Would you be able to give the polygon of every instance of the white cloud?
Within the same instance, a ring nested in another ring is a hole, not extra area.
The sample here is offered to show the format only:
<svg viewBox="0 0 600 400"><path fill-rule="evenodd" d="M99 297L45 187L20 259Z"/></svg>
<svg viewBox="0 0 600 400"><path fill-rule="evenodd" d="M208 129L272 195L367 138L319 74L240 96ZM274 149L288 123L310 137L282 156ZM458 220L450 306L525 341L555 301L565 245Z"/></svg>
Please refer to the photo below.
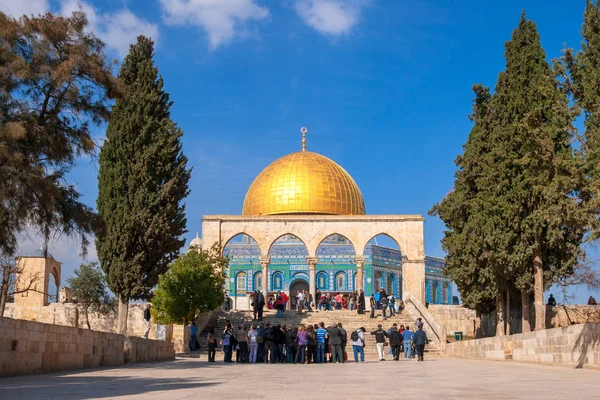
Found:
<svg viewBox="0 0 600 400"><path fill-rule="evenodd" d="M126 8L113 13L100 13L92 5L80 0L62 0L60 12L64 15L69 15L76 11L82 10L87 16L90 31L95 33L99 38L105 42L107 48L114 50L122 57L126 55L129 49L129 45L135 43L138 35L144 35L152 38L155 43L158 41L159 33L157 25L146 21L138 17Z"/></svg>
<svg viewBox="0 0 600 400"><path fill-rule="evenodd" d="M269 17L269 12L267 8L259 6L255 0L160 0L164 11L163 19L170 25L193 25L201 27L207 33L210 47L214 51L218 46L230 42L235 36L239 35L245 24L251 21L259 21Z"/></svg>
<svg viewBox="0 0 600 400"><path fill-rule="evenodd" d="M24 15L29 15L34 14L34 15L46 13L49 9L48 0L0 0L0 10L6 14L14 18L18 18Z"/></svg>
<svg viewBox="0 0 600 400"><path fill-rule="evenodd" d="M337 36L349 33L351 29L359 20L360 13L366 2L365 0L296 0L295 8L298 14L306 24L322 34L330 36Z"/></svg>

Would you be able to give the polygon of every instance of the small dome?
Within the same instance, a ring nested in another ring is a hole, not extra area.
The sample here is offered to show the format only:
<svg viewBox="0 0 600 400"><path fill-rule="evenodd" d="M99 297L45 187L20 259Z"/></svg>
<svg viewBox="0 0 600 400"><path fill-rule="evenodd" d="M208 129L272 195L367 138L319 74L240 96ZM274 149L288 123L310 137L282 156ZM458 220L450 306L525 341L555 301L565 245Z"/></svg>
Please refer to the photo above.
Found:
<svg viewBox="0 0 600 400"><path fill-rule="evenodd" d="M203 241L202 241L197 232L196 236L191 242L189 247L196 247L200 249L202 248L202 245Z"/></svg>
<svg viewBox="0 0 600 400"><path fill-rule="evenodd" d="M363 197L357 185L350 175L340 166L330 159L317 153L306 151L300 151L283 156L266 167L257 177L251 185L246 195L242 213L244 215L310 214L351 215L365 215L365 209Z"/></svg>

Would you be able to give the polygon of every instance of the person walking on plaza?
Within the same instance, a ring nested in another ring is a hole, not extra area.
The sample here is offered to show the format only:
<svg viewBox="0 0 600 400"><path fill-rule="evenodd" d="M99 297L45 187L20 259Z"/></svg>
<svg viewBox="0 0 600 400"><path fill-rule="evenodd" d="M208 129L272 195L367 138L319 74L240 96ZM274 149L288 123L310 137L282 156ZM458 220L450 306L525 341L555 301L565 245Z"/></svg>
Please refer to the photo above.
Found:
<svg viewBox="0 0 600 400"><path fill-rule="evenodd" d="M258 347L257 337L257 333L256 329L254 325L252 325L249 332L248 331L249 353L249 360L247 360L251 363L256 363L257 361Z"/></svg>
<svg viewBox="0 0 600 400"><path fill-rule="evenodd" d="M364 346L365 348L364 336L365 328L362 327L352 332L351 337L352 344L354 356L354 360L357 364L359 361L359 354L360 356L360 362L364 364Z"/></svg>
<svg viewBox="0 0 600 400"><path fill-rule="evenodd" d="M427 336L425 332L424 330L423 332L422 326L417 329L417 330L414 335L414 341L415 343L418 356L418 361L424 361L424 350L425 346L427 343Z"/></svg>
<svg viewBox="0 0 600 400"><path fill-rule="evenodd" d="M414 338L414 334L410 330L410 326L407 325L403 334L404 344L404 358L407 359L412 357L412 343Z"/></svg>
<svg viewBox="0 0 600 400"><path fill-rule="evenodd" d="M387 296L383 296L383 291L381 297L380 301L380 305L382 312L382 316L385 321L387 319L386 312L387 308L388 310L388 300Z"/></svg>
<svg viewBox="0 0 600 400"><path fill-rule="evenodd" d="M316 331L317 337L317 363L324 363L325 361L325 348L327 331L324 327L324 323L320 321L319 327Z"/></svg>
<svg viewBox="0 0 600 400"><path fill-rule="evenodd" d="M398 361L400 356L400 350L403 339L402 335L399 333L396 322L394 323L390 331L389 338L390 346L392 350L393 360Z"/></svg>
<svg viewBox="0 0 600 400"><path fill-rule="evenodd" d="M337 362L344 363L344 357L342 351L342 342L341 331L338 327L335 321L327 330L329 339L329 343L331 347L331 355L333 363Z"/></svg>
<svg viewBox="0 0 600 400"><path fill-rule="evenodd" d="M214 333L214 328L210 327L208 330L207 338L208 352L208 362L215 362L215 357L217 341L215 336Z"/></svg>
<svg viewBox="0 0 600 400"><path fill-rule="evenodd" d="M386 337L388 336L387 332L384 331L381 324L379 324L377 330L372 332L371 331L371 335L375 335L376 341L377 350L380 362L381 361L385 361L384 348L386 341Z"/></svg>

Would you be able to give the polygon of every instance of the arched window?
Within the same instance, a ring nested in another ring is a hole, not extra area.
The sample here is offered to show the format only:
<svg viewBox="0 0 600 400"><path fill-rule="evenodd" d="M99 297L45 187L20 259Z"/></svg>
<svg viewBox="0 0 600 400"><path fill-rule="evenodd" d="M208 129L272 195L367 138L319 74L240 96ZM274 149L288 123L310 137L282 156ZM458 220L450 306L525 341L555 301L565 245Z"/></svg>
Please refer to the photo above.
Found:
<svg viewBox="0 0 600 400"><path fill-rule="evenodd" d="M375 289L376 291L382 288L383 286L383 278L381 272L376 272L375 275Z"/></svg>
<svg viewBox="0 0 600 400"><path fill-rule="evenodd" d="M326 272L319 272L316 277L317 289L322 290L328 290L329 286L329 282L328 275Z"/></svg>
<svg viewBox="0 0 600 400"><path fill-rule="evenodd" d="M52 271L49 276L47 292L47 303L53 303L58 302L58 279L55 273L55 271Z"/></svg>
<svg viewBox="0 0 600 400"><path fill-rule="evenodd" d="M273 290L276 291L282 290L283 286L283 273L278 271L273 274L272 281Z"/></svg>
<svg viewBox="0 0 600 400"><path fill-rule="evenodd" d="M335 281L335 290L338 291L346 291L346 273L344 272L339 272L336 274Z"/></svg>
<svg viewBox="0 0 600 400"><path fill-rule="evenodd" d="M448 297L448 283L446 282L445 281L442 287L442 304L449 304Z"/></svg>
<svg viewBox="0 0 600 400"><path fill-rule="evenodd" d="M246 291L246 281L247 277L245 272L239 272L236 277L236 292L239 293L245 293Z"/></svg>
<svg viewBox="0 0 600 400"><path fill-rule="evenodd" d="M254 276L254 282L253 289L256 290L261 290L262 288L262 272L256 272Z"/></svg>
<svg viewBox="0 0 600 400"><path fill-rule="evenodd" d="M388 274L386 281L386 292L389 296L390 295L393 293L395 293L394 287L395 279L394 275L390 273L391 274Z"/></svg>
<svg viewBox="0 0 600 400"><path fill-rule="evenodd" d="M358 283L357 276L357 272L354 272L353 277L353 286L352 290L358 290Z"/></svg>
<svg viewBox="0 0 600 400"><path fill-rule="evenodd" d="M439 285L438 281L434 281L433 283L432 294L432 303L434 304L438 304L439 302Z"/></svg>

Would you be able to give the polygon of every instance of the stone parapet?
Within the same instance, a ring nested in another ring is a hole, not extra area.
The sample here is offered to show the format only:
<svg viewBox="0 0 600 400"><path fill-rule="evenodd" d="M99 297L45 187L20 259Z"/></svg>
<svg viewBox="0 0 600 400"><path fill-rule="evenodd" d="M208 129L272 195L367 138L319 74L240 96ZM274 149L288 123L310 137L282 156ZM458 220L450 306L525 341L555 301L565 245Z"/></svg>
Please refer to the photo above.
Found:
<svg viewBox="0 0 600 400"><path fill-rule="evenodd" d="M444 355L451 357L498 360L509 360L542 364L558 365L579 368L595 368L600 369L600 323L583 323L559 328L549 329L521 334L463 341L447 344L444 349Z"/></svg>
<svg viewBox="0 0 600 400"><path fill-rule="evenodd" d="M94 331L85 329L7 318L0 318L0 375L8 375L47 372L53 371L121 365L125 363L125 355L129 354L129 362L138 362L174 359L174 353L173 344L168 342L132 338L112 333Z"/></svg>

